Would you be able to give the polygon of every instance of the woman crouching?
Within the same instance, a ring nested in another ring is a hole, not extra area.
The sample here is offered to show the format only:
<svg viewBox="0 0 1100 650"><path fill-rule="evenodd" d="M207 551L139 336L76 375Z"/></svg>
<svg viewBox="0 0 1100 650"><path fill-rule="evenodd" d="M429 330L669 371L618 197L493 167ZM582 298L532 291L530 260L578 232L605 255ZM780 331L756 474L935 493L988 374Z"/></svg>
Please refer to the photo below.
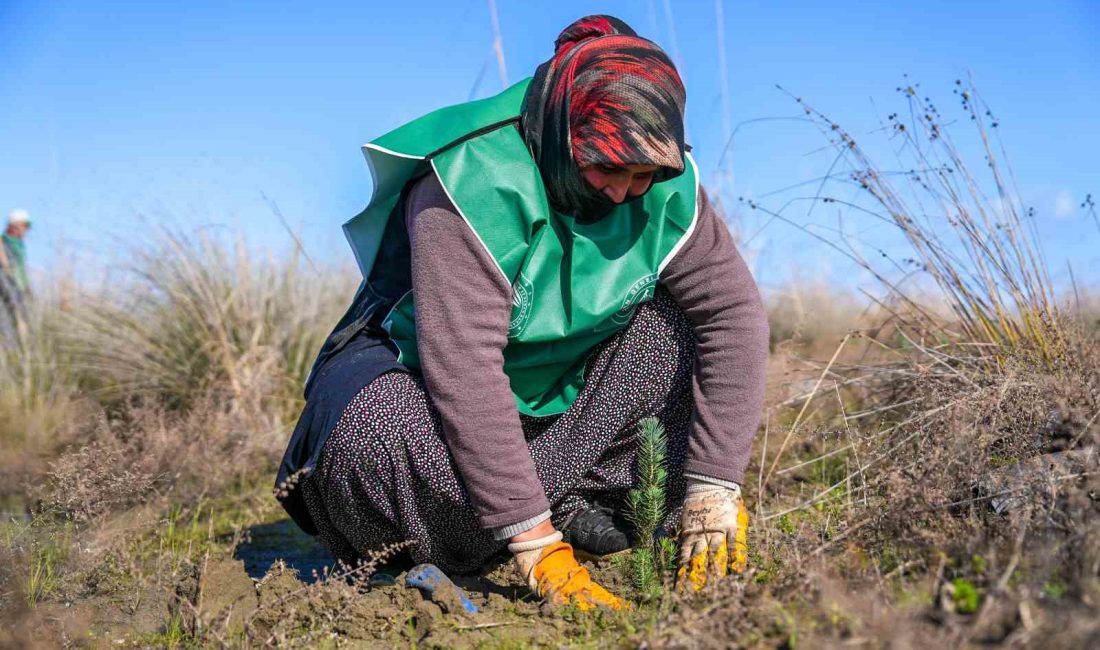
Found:
<svg viewBox="0 0 1100 650"><path fill-rule="evenodd" d="M575 550L602 557L629 548L632 533L620 511L633 481L639 419L658 417L668 432L669 530L679 530L682 582L695 588L744 564L744 510L739 488L762 409L768 326L758 291L723 222L708 203L684 140L685 89L668 55L616 18L593 15L571 24L556 40L554 56L529 79L492 98L441 109L390 132L364 147L376 182L371 204L345 227L365 277L351 307L324 346L307 383L305 407L279 471L282 503L298 523L349 564L388 544L412 540L411 557L452 572L476 572L506 548L532 591L551 602L619 608L624 602L593 582L574 557Z"/></svg>

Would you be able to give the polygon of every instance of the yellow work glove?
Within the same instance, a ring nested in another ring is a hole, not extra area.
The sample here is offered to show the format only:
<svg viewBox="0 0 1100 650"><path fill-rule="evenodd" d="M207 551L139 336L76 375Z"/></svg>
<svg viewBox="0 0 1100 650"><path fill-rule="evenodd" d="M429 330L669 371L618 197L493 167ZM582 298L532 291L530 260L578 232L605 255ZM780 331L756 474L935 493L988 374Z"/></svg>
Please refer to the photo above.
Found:
<svg viewBox="0 0 1100 650"><path fill-rule="evenodd" d="M739 487L734 489L698 481L690 481L685 499L681 520L681 545L677 583L680 588L690 587L695 591L702 589L709 576L724 576L731 572L742 573L747 567L747 538L748 518Z"/></svg>
<svg viewBox="0 0 1100 650"><path fill-rule="evenodd" d="M549 602L560 605L573 604L584 612L599 607L614 609L630 608L630 604L613 595L591 579L588 570L578 563L570 545L561 541L562 537L560 531L542 539L508 544L513 553L517 570L527 583L532 592Z"/></svg>

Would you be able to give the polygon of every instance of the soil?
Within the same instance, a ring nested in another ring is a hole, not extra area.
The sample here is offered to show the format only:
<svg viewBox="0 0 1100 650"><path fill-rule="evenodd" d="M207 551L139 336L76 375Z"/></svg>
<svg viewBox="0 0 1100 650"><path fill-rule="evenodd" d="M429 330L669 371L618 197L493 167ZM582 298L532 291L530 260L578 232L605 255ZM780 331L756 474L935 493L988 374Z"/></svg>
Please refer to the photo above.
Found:
<svg viewBox="0 0 1100 650"><path fill-rule="evenodd" d="M459 596L453 589L441 588L430 598L417 589L405 586L405 573L397 574L394 584L368 586L365 581L351 582L332 575L334 560L315 539L301 532L289 519L253 526L249 540L236 547L232 558L209 562L202 576L201 607L206 620L234 633L246 633L253 639L278 643L287 639L311 644L310 629L326 635L338 633L342 640L369 647L389 647L394 643L414 643L419 647L444 648L490 645L556 645L563 637L570 614L538 604L507 563L488 568L481 576L452 576L453 581L480 610L476 615L465 612L459 603ZM613 590L624 594L631 589L623 573L607 562L585 562L595 578Z"/></svg>
<svg viewBox="0 0 1100 650"><path fill-rule="evenodd" d="M201 590L197 606L201 611L216 612L229 628L242 628L260 605L255 582L247 572L247 564L240 560L228 559L210 561L202 575Z"/></svg>

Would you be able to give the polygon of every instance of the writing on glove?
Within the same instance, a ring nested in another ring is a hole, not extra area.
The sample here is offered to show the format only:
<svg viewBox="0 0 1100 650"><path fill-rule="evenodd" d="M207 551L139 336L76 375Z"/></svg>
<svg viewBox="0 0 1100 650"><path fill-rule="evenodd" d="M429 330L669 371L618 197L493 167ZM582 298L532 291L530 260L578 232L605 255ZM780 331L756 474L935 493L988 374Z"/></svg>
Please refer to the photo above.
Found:
<svg viewBox="0 0 1100 650"><path fill-rule="evenodd" d="M704 587L711 576L722 577L730 573L742 573L747 567L748 556L747 539L748 517L739 488L734 489L700 482L692 482L685 498L681 520L681 544L677 582L679 589L689 588L698 591Z"/></svg>

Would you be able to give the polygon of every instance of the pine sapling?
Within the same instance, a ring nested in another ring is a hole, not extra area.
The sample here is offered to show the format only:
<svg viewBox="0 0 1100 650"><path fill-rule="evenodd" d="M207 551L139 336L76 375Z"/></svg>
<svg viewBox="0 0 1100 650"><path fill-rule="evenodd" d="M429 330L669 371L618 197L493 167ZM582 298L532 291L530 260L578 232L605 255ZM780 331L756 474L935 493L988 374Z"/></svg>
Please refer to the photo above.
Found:
<svg viewBox="0 0 1100 650"><path fill-rule="evenodd" d="M636 588L646 598L652 598L658 595L662 582L663 569L667 563L667 547L656 542L656 533L665 516L667 471L665 467L667 446L665 430L656 418L648 418L639 422L637 465L638 476L635 488L627 494L628 517L634 526L637 544L631 558L632 579Z"/></svg>

